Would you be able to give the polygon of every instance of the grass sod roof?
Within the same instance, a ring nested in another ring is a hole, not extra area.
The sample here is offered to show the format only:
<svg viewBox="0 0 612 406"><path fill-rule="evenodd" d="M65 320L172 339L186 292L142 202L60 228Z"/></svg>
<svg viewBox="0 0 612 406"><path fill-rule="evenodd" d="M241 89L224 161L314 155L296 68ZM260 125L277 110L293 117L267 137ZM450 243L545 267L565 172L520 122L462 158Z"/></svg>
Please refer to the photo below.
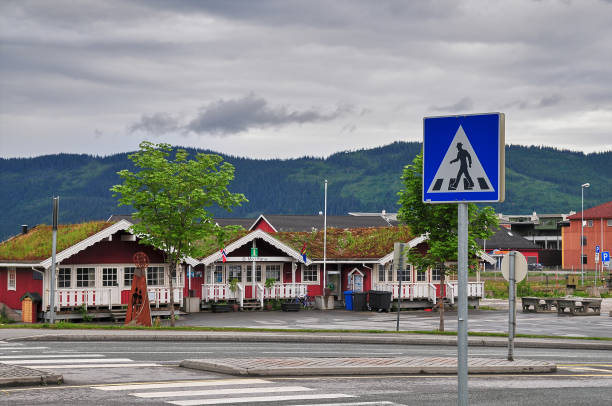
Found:
<svg viewBox="0 0 612 406"><path fill-rule="evenodd" d="M407 226L400 225L396 227L341 229L327 228L327 257L340 259L357 258L380 258L392 252L395 242L407 242L414 238ZM323 249L324 235L323 230L314 232L280 232L271 234L272 237L299 252L306 241L306 255L312 259L323 259ZM226 239L221 247L214 239L198 242L199 249L198 258L204 258L221 249L225 246L249 234L248 230L240 230Z"/></svg>
<svg viewBox="0 0 612 406"><path fill-rule="evenodd" d="M21 234L10 239L0 243L0 260L13 261L43 260L52 256L52 226L48 225L39 225L28 231L28 234ZM93 221L77 224L67 224L58 226L56 252L60 252L97 233L114 224L104 221Z"/></svg>
<svg viewBox="0 0 612 406"><path fill-rule="evenodd" d="M408 242L414 238L407 226L401 225L394 227L386 227L343 229L327 228L327 258L347 259L352 258L380 258L393 251L395 242ZM304 242L306 242L306 255L312 259L323 259L324 233L321 229L315 232L280 232L272 235L277 239L298 251L302 249Z"/></svg>

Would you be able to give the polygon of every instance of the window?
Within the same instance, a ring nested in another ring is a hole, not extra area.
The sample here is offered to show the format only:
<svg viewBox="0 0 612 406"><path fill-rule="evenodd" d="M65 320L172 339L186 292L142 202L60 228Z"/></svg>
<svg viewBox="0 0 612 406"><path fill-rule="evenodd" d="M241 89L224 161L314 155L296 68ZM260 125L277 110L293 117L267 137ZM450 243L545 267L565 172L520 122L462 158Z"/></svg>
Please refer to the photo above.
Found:
<svg viewBox="0 0 612 406"><path fill-rule="evenodd" d="M164 267L148 267L147 272L147 284L151 286L161 286L165 285L164 272Z"/></svg>
<svg viewBox="0 0 612 406"><path fill-rule="evenodd" d="M582 264L586 265L587 263L587 255L582 255Z"/></svg>
<svg viewBox="0 0 612 406"><path fill-rule="evenodd" d="M587 238L588 237L584 236L582 238L582 246L586 246L587 244Z"/></svg>
<svg viewBox="0 0 612 406"><path fill-rule="evenodd" d="M275 264L277 265L266 265L266 279L274 279L277 281L281 281L281 268L280 264Z"/></svg>
<svg viewBox="0 0 612 406"><path fill-rule="evenodd" d="M405 281L411 281L411 268L409 265L406 269L397 271L398 280Z"/></svg>
<svg viewBox="0 0 612 406"><path fill-rule="evenodd" d="M8 269L7 286L7 290L16 290L16 269L14 268L10 268Z"/></svg>
<svg viewBox="0 0 612 406"><path fill-rule="evenodd" d="M71 268L59 268L58 273L58 278L57 282L58 284L58 288L70 288L71 286Z"/></svg>
<svg viewBox="0 0 612 406"><path fill-rule="evenodd" d="M607 225L608 227L612 227L612 219L607 219Z"/></svg>
<svg viewBox="0 0 612 406"><path fill-rule="evenodd" d="M302 276L302 281L305 282L318 282L319 278L319 274L318 265L311 265L303 269Z"/></svg>
<svg viewBox="0 0 612 406"><path fill-rule="evenodd" d="M102 271L102 286L106 287L113 286L118 286L117 275L117 268L103 268Z"/></svg>
<svg viewBox="0 0 612 406"><path fill-rule="evenodd" d="M133 279L134 273L136 269L135 267L125 267L124 270L124 284L123 282L124 287L131 287Z"/></svg>
<svg viewBox="0 0 612 406"><path fill-rule="evenodd" d="M387 279L387 281L390 282L394 281L393 272L393 267L391 263L388 270Z"/></svg>
<svg viewBox="0 0 612 406"><path fill-rule="evenodd" d="M384 265L380 264L378 266L378 281L380 282L384 282L385 280L385 272Z"/></svg>
<svg viewBox="0 0 612 406"><path fill-rule="evenodd" d="M179 265L173 272L172 275L172 279L173 285L174 287L178 287L183 286L183 275L184 275L183 271L183 267ZM177 277L178 274L178 279Z"/></svg>
<svg viewBox="0 0 612 406"><path fill-rule="evenodd" d="M223 283L224 278L223 277L223 265L215 265L215 267L213 277L213 283Z"/></svg>
<svg viewBox="0 0 612 406"><path fill-rule="evenodd" d="M256 282L261 282L262 280L262 272L261 265L256 265L255 271L256 275ZM252 265L247 265L246 268L246 278L247 282L252 282Z"/></svg>
<svg viewBox="0 0 612 406"><path fill-rule="evenodd" d="M417 281L420 282L425 282L426 280L426 270L417 270Z"/></svg>
<svg viewBox="0 0 612 406"><path fill-rule="evenodd" d="M442 273L440 269L432 269L431 272L431 280L434 281L440 281L441 279L441 273Z"/></svg>
<svg viewBox="0 0 612 406"><path fill-rule="evenodd" d="M229 280L236 279L240 282L242 281L242 266L240 265L230 265L229 268Z"/></svg>
<svg viewBox="0 0 612 406"><path fill-rule="evenodd" d="M76 268L76 287L95 287L95 268Z"/></svg>
<svg viewBox="0 0 612 406"><path fill-rule="evenodd" d="M586 222L586 226L589 227L593 227L593 220L591 219L592 220L587 220Z"/></svg>

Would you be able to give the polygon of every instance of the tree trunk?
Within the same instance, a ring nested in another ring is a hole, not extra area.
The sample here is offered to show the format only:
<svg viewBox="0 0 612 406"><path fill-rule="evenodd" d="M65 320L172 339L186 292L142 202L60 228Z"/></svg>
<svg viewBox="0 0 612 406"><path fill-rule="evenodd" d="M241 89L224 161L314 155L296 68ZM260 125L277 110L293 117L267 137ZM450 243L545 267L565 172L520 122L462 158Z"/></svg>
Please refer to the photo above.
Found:
<svg viewBox="0 0 612 406"><path fill-rule="evenodd" d="M440 313L439 331L443 332L444 330L444 298L443 291L445 284L445 273L443 269L441 273L440 288L440 299L439 306L440 308L439 315Z"/></svg>
<svg viewBox="0 0 612 406"><path fill-rule="evenodd" d="M175 316L174 303L173 280L173 274L177 274L177 266L176 262L172 261L171 260L170 265L169 285L170 293L170 318L171 326L174 327L175 325Z"/></svg>

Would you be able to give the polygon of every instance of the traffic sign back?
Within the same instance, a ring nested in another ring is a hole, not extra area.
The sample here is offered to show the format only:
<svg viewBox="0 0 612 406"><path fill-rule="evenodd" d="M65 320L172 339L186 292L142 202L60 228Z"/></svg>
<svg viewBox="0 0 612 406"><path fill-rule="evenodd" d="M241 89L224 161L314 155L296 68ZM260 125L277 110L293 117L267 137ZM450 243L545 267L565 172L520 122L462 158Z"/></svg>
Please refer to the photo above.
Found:
<svg viewBox="0 0 612 406"><path fill-rule="evenodd" d="M504 149L504 135L505 119L503 113L490 113L486 114L424 118L423 202L430 203L482 202L500 202L504 200L505 158Z"/></svg>

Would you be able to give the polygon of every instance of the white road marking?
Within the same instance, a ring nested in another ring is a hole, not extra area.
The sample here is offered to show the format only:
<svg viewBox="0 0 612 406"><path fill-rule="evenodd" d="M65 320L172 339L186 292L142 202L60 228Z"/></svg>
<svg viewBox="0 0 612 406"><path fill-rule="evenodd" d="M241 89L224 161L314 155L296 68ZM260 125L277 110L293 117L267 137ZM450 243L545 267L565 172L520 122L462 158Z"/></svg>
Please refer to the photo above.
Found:
<svg viewBox="0 0 612 406"><path fill-rule="evenodd" d="M135 390L150 389L178 388L183 387L193 387L216 386L239 385L262 384L267 384L272 382L260 379L230 379L228 380L212 380L192 382L176 382L168 383L146 384L132 384L122 385L100 386L92 386L92 388L105 391Z"/></svg>
<svg viewBox="0 0 612 406"><path fill-rule="evenodd" d="M0 359L27 359L48 358L76 358L99 357L105 357L101 354L66 354L64 355L18 355L4 356L0 356Z"/></svg>
<svg viewBox="0 0 612 406"><path fill-rule="evenodd" d="M22 347L1 347L0 345L0 351L3 350L21 350L40 349L46 349L49 347L26 347L28 348Z"/></svg>
<svg viewBox="0 0 612 406"><path fill-rule="evenodd" d="M356 396L343 394L316 394L310 395L306 394L304 395L267 396L255 397L221 398L211 399L203 399L179 401L168 401L168 403L180 406L204 405L219 404L239 403L258 402L272 402L296 400L334 399L337 398L353 398Z"/></svg>
<svg viewBox="0 0 612 406"><path fill-rule="evenodd" d="M119 364L106 364L84 365L80 364L64 365L28 365L28 368L39 369L66 369L73 368L71 369L92 368L126 368L149 367L161 367L165 365L150 363L121 363Z"/></svg>
<svg viewBox="0 0 612 406"><path fill-rule="evenodd" d="M46 364L57 364L68 363L77 364L100 363L111 362L115 363L124 362L133 362L133 360L126 358L106 358L102 359L98 358L81 359L75 358L71 358L67 359L41 360L30 359L26 360L12 360L2 361L6 364L19 365L24 365L35 364L39 365Z"/></svg>
<svg viewBox="0 0 612 406"><path fill-rule="evenodd" d="M404 406L404 405L396 403L389 401L375 401L371 402L361 402L339 403L323 403L313 404L291 405L293 406L352 406L381 405L385 405Z"/></svg>
<svg viewBox="0 0 612 406"><path fill-rule="evenodd" d="M313 389L301 386L290 386L278 387L265 387L243 388L231 388L217 389L201 390L179 391L155 392L142 392L130 393L130 395L141 398L179 397L184 396L213 396L233 394L267 393L290 392L312 391Z"/></svg>

